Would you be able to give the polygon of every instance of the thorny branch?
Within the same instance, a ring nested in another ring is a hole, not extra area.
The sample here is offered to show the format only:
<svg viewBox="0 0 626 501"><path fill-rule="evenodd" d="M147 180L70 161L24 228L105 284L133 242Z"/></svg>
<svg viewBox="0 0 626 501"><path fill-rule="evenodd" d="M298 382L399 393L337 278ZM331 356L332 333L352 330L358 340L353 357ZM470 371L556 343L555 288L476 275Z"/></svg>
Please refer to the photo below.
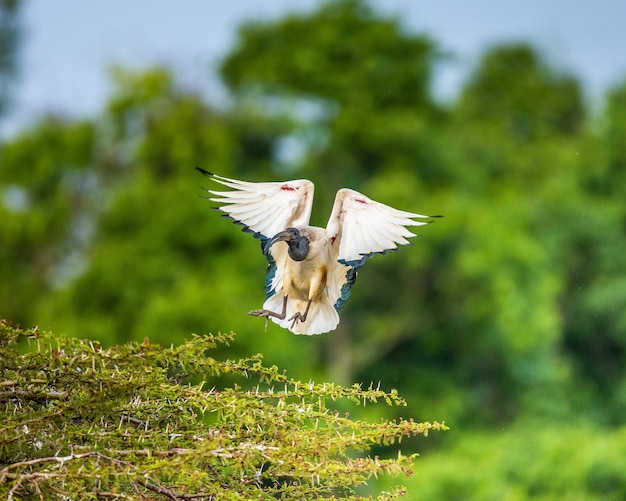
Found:
<svg viewBox="0 0 626 501"><path fill-rule="evenodd" d="M83 453L76 453L64 456L54 456L23 461L11 464L0 470L0 484L8 478L13 478L17 480L9 492L8 500L12 499L23 482L27 480L35 480L34 485L38 488L37 479L50 479L56 477L58 473L50 472L11 473L12 470L48 462L54 462L62 465L67 462L79 459L90 458L102 459L117 465L134 469L135 465L127 461L117 459L99 452L87 452ZM190 495L181 494L170 488L164 486L150 477L135 477L132 482L151 491L165 496L175 501L189 501L202 498L209 501L214 499L213 495L199 493ZM185 454L190 451L184 449L173 449L166 451L132 450L115 452L121 455L139 455L170 456L178 454Z"/></svg>
<svg viewBox="0 0 626 501"><path fill-rule="evenodd" d="M411 420L381 421L354 420L336 410L337 401L359 406L379 400L392 407L406 405L395 391L386 392L377 387L350 386L290 380L275 367L263 367L260 356L222 363L207 355L207 351L232 338L202 336L175 348L133 343L104 349L74 338L59 338L35 330L19 331L0 321L0 339L12 340L0 346L0 498L81 499L86 495L107 499L126 497L179 501L212 500L219 498L257 498L266 494L288 500L339 496L346 499L364 500L353 490L373 476L409 472L413 455L381 460L369 457L352 461L351 454L399 443L402 437L425 436L430 430L447 429L443 423L416 423ZM22 355L17 351L19 337L36 338L38 350ZM244 385L220 387L219 377L224 374L246 378ZM402 491L381 494L377 499L394 499ZM202 388L207 382L212 387L208 392Z"/></svg>

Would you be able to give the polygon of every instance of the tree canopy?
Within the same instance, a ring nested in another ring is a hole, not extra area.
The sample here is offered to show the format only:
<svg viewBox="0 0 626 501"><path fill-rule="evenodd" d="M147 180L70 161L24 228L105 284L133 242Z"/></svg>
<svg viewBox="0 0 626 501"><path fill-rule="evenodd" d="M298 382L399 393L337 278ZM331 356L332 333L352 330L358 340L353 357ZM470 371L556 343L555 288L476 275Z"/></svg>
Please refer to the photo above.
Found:
<svg viewBox="0 0 626 501"><path fill-rule="evenodd" d="M375 475L386 473L410 473L411 458L398 453L396 458L350 457L356 451L366 451L375 446L388 447L404 438L447 428L439 423L419 423L409 420L370 422L351 419L337 410L343 401L365 406L381 400L389 405L406 405L396 392L384 392L377 388L296 381L281 374L275 366L264 366L260 355L244 359L217 361L206 352L233 340L233 336L196 336L187 342L168 349L145 341L105 349L93 342L16 329L3 321L0 325L0 397L2 425L0 429L0 493L8 499L102 499L119 498L188 500L239 499L306 499L321 497L365 499L354 490ZM247 389L227 380L234 377L257 380ZM34 349L21 356L18 349L26 340ZM381 493L378 499L397 497L401 489Z"/></svg>

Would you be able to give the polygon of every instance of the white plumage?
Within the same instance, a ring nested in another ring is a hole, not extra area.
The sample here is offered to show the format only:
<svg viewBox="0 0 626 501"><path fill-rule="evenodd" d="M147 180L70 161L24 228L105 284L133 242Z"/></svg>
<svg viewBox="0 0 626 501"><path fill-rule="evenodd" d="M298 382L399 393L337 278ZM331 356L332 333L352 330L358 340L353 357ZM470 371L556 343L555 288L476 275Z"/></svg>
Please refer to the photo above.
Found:
<svg viewBox="0 0 626 501"><path fill-rule="evenodd" d="M266 285L267 298L261 310L252 310L249 314L267 318L297 334L318 334L334 330L340 321L338 312L350 294L358 270L364 263L366 258L408 244L407 238L415 236L407 227L424 225L430 221L414 221L432 217L399 210L375 201L356 191L344 188L337 192L330 218L325 229L308 225L313 202L314 184L307 180L254 183L225 178L197 168L201 172L232 191L207 190L212 196L208 199L220 204L219 209L262 241L264 250L269 262Z"/></svg>

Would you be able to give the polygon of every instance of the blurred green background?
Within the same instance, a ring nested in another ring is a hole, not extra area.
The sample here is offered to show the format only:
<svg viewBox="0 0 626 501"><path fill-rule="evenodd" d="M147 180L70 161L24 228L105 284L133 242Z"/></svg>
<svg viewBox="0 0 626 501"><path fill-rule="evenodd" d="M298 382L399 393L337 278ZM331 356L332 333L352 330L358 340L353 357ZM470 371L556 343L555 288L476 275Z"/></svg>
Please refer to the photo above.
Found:
<svg viewBox="0 0 626 501"><path fill-rule="evenodd" d="M148 338L154 343L177 343L195 333L236 331L236 342L221 355L233 358L259 353L295 378L346 384L380 382L383 388L396 388L408 400L408 409L365 409L361 412L446 421L452 431L402 446L423 453L407 483L412 499L520 500L525 499L626 499L626 82L613 86L598 109L589 110L579 79L550 65L540 48L524 43L488 47L454 100L443 104L433 98L432 83L437 66L448 56L431 36L407 31L397 18L386 17L363 1L325 3L310 13L244 25L218 70L229 98L218 106L179 84L172 69L112 69L113 92L98 114L80 121L51 115L2 141L0 158L0 318L110 344ZM263 304L265 261L257 242L212 210L199 188L209 183L192 168L197 165L225 176L255 181L309 178L317 185L312 224L325 225L337 189L347 186L401 209L446 217L421 230L413 246L369 261L361 273L336 332L303 338L244 314ZM2 3L0 81L10 82L15 71L19 13L18 2ZM10 85L2 85L0 112L10 100Z"/></svg>

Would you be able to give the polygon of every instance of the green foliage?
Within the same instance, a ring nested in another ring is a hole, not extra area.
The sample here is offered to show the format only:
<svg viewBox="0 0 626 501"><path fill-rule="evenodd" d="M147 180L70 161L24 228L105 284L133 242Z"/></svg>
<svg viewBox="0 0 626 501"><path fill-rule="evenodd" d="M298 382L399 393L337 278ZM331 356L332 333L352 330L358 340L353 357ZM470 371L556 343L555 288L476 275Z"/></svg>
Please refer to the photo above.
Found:
<svg viewBox="0 0 626 501"><path fill-rule="evenodd" d="M0 324L0 423L0 494L9 499L102 499L116 497L162 499L310 499L320 497L364 499L353 490L374 475L409 473L413 457L399 455L394 459L354 455L377 446L391 446L405 437L427 435L429 431L447 429L443 424L407 420L367 422L340 414L335 406L345 400L359 406L382 401L391 406L406 405L396 392L299 381L288 378L274 366L264 366L260 355L244 359L217 361L206 352L233 341L234 335L196 336L180 346L167 348L145 342L102 348L98 343L40 333L37 329L19 331L3 320ZM390 499L401 491L383 492L377 499ZM248 388L228 382L239 377ZM29 345L22 355L17 349L27 341Z"/></svg>
<svg viewBox="0 0 626 501"><path fill-rule="evenodd" d="M571 135L581 131L584 110L578 82L571 76L558 74L543 62L537 52L527 45L514 45L495 48L486 54L465 88L459 103L460 112L469 114L476 122L492 122L516 139L527 140L548 135L564 134Z"/></svg>
<svg viewBox="0 0 626 501"><path fill-rule="evenodd" d="M625 427L604 431L592 426L561 424L532 421L523 421L500 433L486 432L466 432L454 439L454 445L448 443L445 449L438 452L430 451L420 459L419 475L407 481L407 486L413 500L422 500L513 501L533 499L538 501L577 500L583 501L620 500L626 496L626 431ZM382 489L387 482L383 479L379 484Z"/></svg>
<svg viewBox="0 0 626 501"><path fill-rule="evenodd" d="M48 117L27 133L19 135L2 148L1 185L4 204L0 204L0 277L11 277L12 287L3 287L0 291L0 302L3 315L17 322L28 320L25 309L37 297L47 292L55 281L62 281L65 269L83 243L83 235L89 232L89 216L98 197L97 190L89 190L94 170L89 168L93 161L95 136L94 124L87 122L67 123Z"/></svg>
<svg viewBox="0 0 626 501"><path fill-rule="evenodd" d="M336 101L342 106L355 106L368 109L391 106L411 106L428 108L430 104L426 100L431 70L430 63L435 57L433 44L426 37L414 36L402 30L395 19L383 20L362 0L350 0L342 2L328 1L318 11L306 16L290 16L276 23L265 24L249 23L241 28L239 43L223 62L221 73L229 87L239 89L258 85L278 93L307 94ZM355 81L367 82L367 86L354 86Z"/></svg>
<svg viewBox="0 0 626 501"><path fill-rule="evenodd" d="M612 193L616 193L623 189L626 184L626 152L624 146L624 137L626 137L626 81L620 86L616 87L608 96L606 110L606 146L608 157L608 172L603 176L597 176L595 180L603 189Z"/></svg>

